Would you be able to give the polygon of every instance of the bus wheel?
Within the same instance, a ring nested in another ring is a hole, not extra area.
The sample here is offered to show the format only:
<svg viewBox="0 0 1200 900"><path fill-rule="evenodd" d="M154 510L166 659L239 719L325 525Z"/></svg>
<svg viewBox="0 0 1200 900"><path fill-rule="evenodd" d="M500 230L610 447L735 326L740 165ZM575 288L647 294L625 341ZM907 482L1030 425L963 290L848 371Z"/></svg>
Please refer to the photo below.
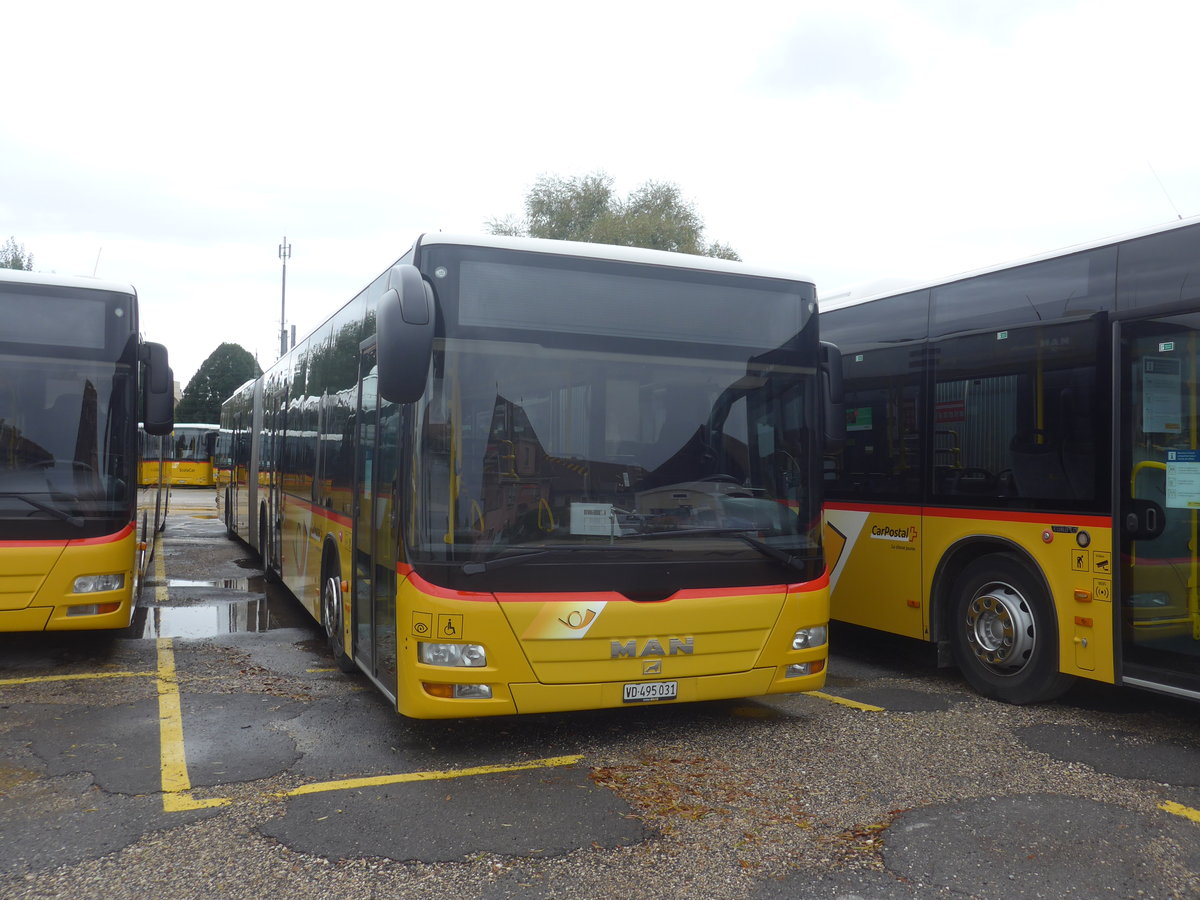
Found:
<svg viewBox="0 0 1200 900"><path fill-rule="evenodd" d="M1071 677L1059 672L1057 629L1050 602L1037 577L1022 560L1007 554L996 554L980 558L967 566L956 583L952 641L955 659L966 680L982 695L1013 704L1041 703L1060 695L1071 685Z"/></svg>
<svg viewBox="0 0 1200 900"><path fill-rule="evenodd" d="M345 653L343 644L342 595L340 578L332 576L325 579L322 595L322 616L329 646L335 664L342 672L353 672L356 668L354 663Z"/></svg>

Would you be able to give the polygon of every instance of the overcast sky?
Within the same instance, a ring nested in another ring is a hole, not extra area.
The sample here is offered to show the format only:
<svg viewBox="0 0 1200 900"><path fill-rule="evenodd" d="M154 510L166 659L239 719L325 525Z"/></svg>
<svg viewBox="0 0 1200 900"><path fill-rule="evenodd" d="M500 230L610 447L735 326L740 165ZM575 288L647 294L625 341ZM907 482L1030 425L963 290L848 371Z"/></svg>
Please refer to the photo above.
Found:
<svg viewBox="0 0 1200 900"><path fill-rule="evenodd" d="M746 261L808 274L823 293L878 279L939 277L1200 214L1200 93L1193 60L1200 35L1200 4L1186 0L1086 0L783 2L432 3L72 2L19 3L6 8L0 69L7 99L0 121L0 243L11 235L34 256L34 269L128 281L140 291L144 335L167 345L181 387L221 341L239 342L268 366L278 354L282 272L277 247L288 236L286 317L302 337L397 258L423 230L481 233L488 219L521 213L524 194L539 176L608 172L622 195L648 180L675 182L706 223L706 237L730 244Z"/></svg>

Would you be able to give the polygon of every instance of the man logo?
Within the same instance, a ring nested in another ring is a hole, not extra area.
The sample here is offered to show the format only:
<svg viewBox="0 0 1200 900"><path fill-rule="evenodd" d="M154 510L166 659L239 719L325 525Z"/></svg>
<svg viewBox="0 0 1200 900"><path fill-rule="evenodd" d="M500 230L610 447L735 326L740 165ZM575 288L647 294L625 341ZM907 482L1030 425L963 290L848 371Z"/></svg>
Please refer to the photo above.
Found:
<svg viewBox="0 0 1200 900"><path fill-rule="evenodd" d="M643 675L651 676L652 675L661 675L663 672L663 661L660 657L659 659L645 661L643 665Z"/></svg>
<svg viewBox="0 0 1200 900"><path fill-rule="evenodd" d="M584 611L574 610L564 619L559 617L558 621L566 627L575 630L579 630L586 629L595 620L597 613L591 609L587 609Z"/></svg>
<svg viewBox="0 0 1200 900"><path fill-rule="evenodd" d="M656 638L649 638L640 649L635 639L623 643L614 639L610 643L610 658L614 659L623 658L634 658L659 657L679 655L692 655L694 651L694 638L690 636L682 639L673 637L669 639L668 644L669 650L665 649L660 641Z"/></svg>

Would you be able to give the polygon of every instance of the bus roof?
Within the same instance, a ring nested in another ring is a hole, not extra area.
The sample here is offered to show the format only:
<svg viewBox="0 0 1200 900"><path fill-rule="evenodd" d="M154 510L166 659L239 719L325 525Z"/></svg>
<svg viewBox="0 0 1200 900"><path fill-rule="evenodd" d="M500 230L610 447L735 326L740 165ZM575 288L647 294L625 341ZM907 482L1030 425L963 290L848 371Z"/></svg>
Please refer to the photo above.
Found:
<svg viewBox="0 0 1200 900"><path fill-rule="evenodd" d="M632 247L582 242L496 235L451 234L439 232L429 232L420 236L417 243L422 246L441 244L495 248L650 265L721 272L756 277L774 278L811 283L812 279L794 272L750 265L745 262L691 254Z"/></svg>
<svg viewBox="0 0 1200 900"><path fill-rule="evenodd" d="M1200 225L1200 216L1076 245L1035 255L1030 257L958 273L941 279L921 280L884 279L826 295L819 295L819 307L823 313L913 291L924 290L949 284L978 276L1010 269L1029 264L1071 255L1169 231Z"/></svg>
<svg viewBox="0 0 1200 900"><path fill-rule="evenodd" d="M0 282L43 285L54 287L77 288L105 291L135 295L136 291L131 284L84 276L61 275L53 273L32 272L24 270L0 268Z"/></svg>

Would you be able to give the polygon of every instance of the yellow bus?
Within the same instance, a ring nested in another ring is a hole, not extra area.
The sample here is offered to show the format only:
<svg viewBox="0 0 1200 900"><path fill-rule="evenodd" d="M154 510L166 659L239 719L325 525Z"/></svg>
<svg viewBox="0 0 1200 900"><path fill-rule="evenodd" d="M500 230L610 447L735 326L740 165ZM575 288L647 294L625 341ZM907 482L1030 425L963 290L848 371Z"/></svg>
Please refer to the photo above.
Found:
<svg viewBox="0 0 1200 900"><path fill-rule="evenodd" d="M136 293L132 286L97 280L0 269L0 440L0 632L123 628L130 624L139 569L139 546L150 538L145 516L137 534L138 421L141 416L152 434L170 432L173 397L165 347L139 341Z"/></svg>
<svg viewBox="0 0 1200 900"><path fill-rule="evenodd" d="M847 428L845 447L826 462L827 528L834 619L937 643L941 663L954 662L979 693L1017 704L1054 698L1078 678L1200 698L1199 511L1200 499L1200 224L1181 223L1005 266L875 296L822 298L821 330L844 354Z"/></svg>
<svg viewBox="0 0 1200 900"><path fill-rule="evenodd" d="M146 487L161 482L168 486L188 486L212 488L215 484L214 458L218 435L217 424L193 423L178 423L169 436L158 436L147 433L144 427L140 429L141 457L138 483Z"/></svg>
<svg viewBox="0 0 1200 900"><path fill-rule="evenodd" d="M224 402L221 425L231 482L221 494L226 527L260 552L268 576L281 579L323 627L338 665L363 671L404 715L425 718L483 716L681 702L816 689L826 678L828 595L821 541L821 441L845 419L835 403L839 357L818 345L814 287L802 278L709 258L589 244L440 234L421 236L403 257L262 375Z"/></svg>

